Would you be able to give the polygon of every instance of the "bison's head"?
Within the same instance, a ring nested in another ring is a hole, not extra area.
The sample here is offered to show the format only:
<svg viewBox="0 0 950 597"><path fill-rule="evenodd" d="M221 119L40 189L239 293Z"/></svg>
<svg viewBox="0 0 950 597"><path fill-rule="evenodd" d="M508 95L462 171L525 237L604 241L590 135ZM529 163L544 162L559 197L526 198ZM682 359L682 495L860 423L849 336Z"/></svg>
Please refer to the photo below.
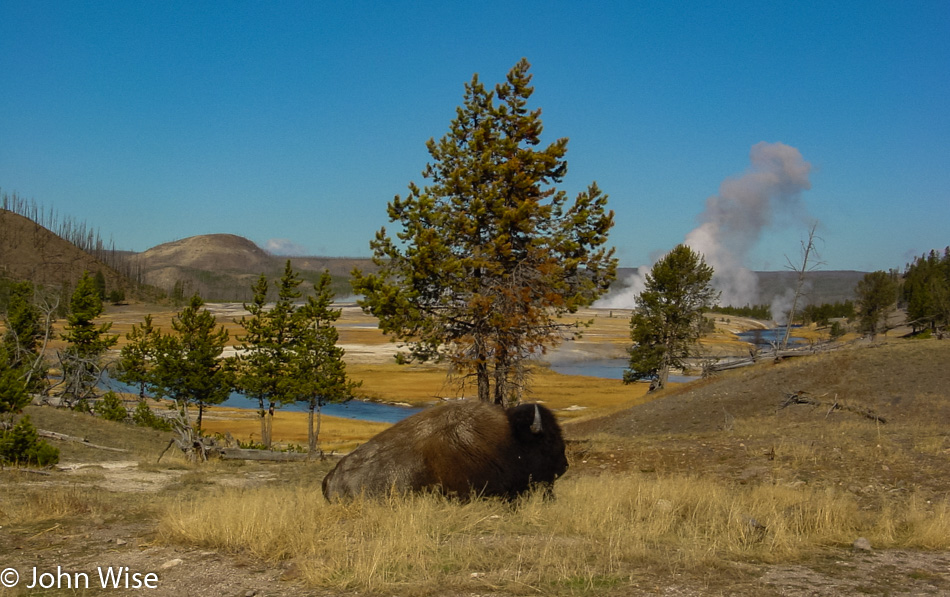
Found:
<svg viewBox="0 0 950 597"><path fill-rule="evenodd" d="M507 413L518 461L523 464L523 470L530 475L532 483L552 483L568 469L568 463L565 454L565 447L560 428L554 415L549 409L538 404L524 404L507 409Z"/></svg>

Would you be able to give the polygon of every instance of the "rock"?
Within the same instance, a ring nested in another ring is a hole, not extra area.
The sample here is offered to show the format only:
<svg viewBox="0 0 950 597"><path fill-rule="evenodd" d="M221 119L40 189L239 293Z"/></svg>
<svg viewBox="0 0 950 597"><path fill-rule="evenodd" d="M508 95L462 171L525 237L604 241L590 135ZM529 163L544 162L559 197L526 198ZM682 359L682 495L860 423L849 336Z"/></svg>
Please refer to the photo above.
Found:
<svg viewBox="0 0 950 597"><path fill-rule="evenodd" d="M287 581L298 580L303 577L303 573L301 569L298 564L295 562L287 566L282 573L280 577L281 581Z"/></svg>
<svg viewBox="0 0 950 597"><path fill-rule="evenodd" d="M183 560L179 558L176 558L171 560L167 561L160 566L160 570L165 570L173 568L183 563Z"/></svg>
<svg viewBox="0 0 950 597"><path fill-rule="evenodd" d="M863 537L859 537L859 538L855 540L852 547L854 551L863 551L868 552L872 551L872 547L869 540Z"/></svg>

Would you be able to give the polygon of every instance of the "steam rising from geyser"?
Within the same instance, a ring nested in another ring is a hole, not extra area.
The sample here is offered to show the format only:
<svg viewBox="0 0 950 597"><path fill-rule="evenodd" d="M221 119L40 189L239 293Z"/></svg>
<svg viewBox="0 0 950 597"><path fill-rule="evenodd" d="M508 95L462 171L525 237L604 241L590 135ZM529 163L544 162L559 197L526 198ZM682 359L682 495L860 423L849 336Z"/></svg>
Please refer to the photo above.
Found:
<svg viewBox="0 0 950 597"><path fill-rule="evenodd" d="M699 216L700 225L686 235L684 243L703 255L706 261L715 271L713 284L721 293L720 304L742 306L756 303L758 293L755 274L745 267L746 258L759 241L765 228L771 224L774 212L781 210L805 215L800 200L801 191L810 189L809 173L811 166L796 148L780 143L760 142L752 147L750 153L750 167L742 176L728 178L720 184L719 194L707 198L704 212ZM632 308L636 297L644 288L646 275L652 267L643 265L635 275L626 280L628 287L620 293L606 297L596 305L607 308Z"/></svg>

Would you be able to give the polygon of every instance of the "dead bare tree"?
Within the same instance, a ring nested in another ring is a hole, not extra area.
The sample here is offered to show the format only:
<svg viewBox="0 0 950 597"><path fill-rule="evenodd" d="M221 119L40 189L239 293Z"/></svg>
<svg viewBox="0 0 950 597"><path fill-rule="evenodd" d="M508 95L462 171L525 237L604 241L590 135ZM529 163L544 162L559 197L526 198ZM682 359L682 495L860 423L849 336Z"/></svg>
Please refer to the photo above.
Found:
<svg viewBox="0 0 950 597"><path fill-rule="evenodd" d="M173 437L158 458L158 462L172 445L176 445L184 454L190 462L205 462L212 453L217 449L216 442L213 438L202 436L198 430L191 424L190 419L186 411L182 410L170 421L177 437Z"/></svg>
<svg viewBox="0 0 950 597"><path fill-rule="evenodd" d="M798 303L803 291L806 274L817 269L823 265L815 245L815 239L822 240L816 234L818 222L814 221L809 231L807 243L802 240L802 258L800 267L793 264L791 260L786 256L788 263L787 268L798 273L796 288L791 307L789 311L784 335L780 345L781 350L787 348L791 327ZM818 261L813 261L810 266L809 261L817 257Z"/></svg>
<svg viewBox="0 0 950 597"><path fill-rule="evenodd" d="M62 376L58 383L51 386L50 393L57 389L62 398L62 404L70 408L82 408L88 404L88 400L95 397L97 388L101 385L102 377L107 373L108 365L99 356L83 357L74 352L68 351L56 351Z"/></svg>

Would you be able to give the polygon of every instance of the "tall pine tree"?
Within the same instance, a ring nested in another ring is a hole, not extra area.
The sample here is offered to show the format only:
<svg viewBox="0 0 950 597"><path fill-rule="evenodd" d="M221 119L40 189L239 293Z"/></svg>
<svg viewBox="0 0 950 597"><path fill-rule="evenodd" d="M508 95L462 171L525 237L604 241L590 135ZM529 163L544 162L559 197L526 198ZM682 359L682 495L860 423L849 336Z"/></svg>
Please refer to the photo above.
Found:
<svg viewBox="0 0 950 597"><path fill-rule="evenodd" d="M603 294L615 276L616 260L605 246L614 215L606 207L607 198L594 183L571 203L565 192L555 188L567 171L565 137L541 147L541 110L526 107L533 92L528 62L522 59L508 74L506 81L488 92L476 74L465 88L464 101L444 138L426 143L431 159L422 174L430 183L422 189L412 182L405 198L397 196L388 206L389 219L400 228L394 240L383 227L371 243L378 274L354 273L354 289L365 297L359 304L379 319L381 330L408 345L410 359L446 358L461 375L475 377L479 399L499 403L518 402L524 388L525 359L560 341L561 327L557 316L577 311Z"/></svg>
<svg viewBox="0 0 950 597"><path fill-rule="evenodd" d="M883 271L878 271L865 274L855 287L855 294L857 298L856 310L861 330L869 334L873 340L879 331L886 331L888 317L896 306L899 294L899 283L896 276Z"/></svg>

